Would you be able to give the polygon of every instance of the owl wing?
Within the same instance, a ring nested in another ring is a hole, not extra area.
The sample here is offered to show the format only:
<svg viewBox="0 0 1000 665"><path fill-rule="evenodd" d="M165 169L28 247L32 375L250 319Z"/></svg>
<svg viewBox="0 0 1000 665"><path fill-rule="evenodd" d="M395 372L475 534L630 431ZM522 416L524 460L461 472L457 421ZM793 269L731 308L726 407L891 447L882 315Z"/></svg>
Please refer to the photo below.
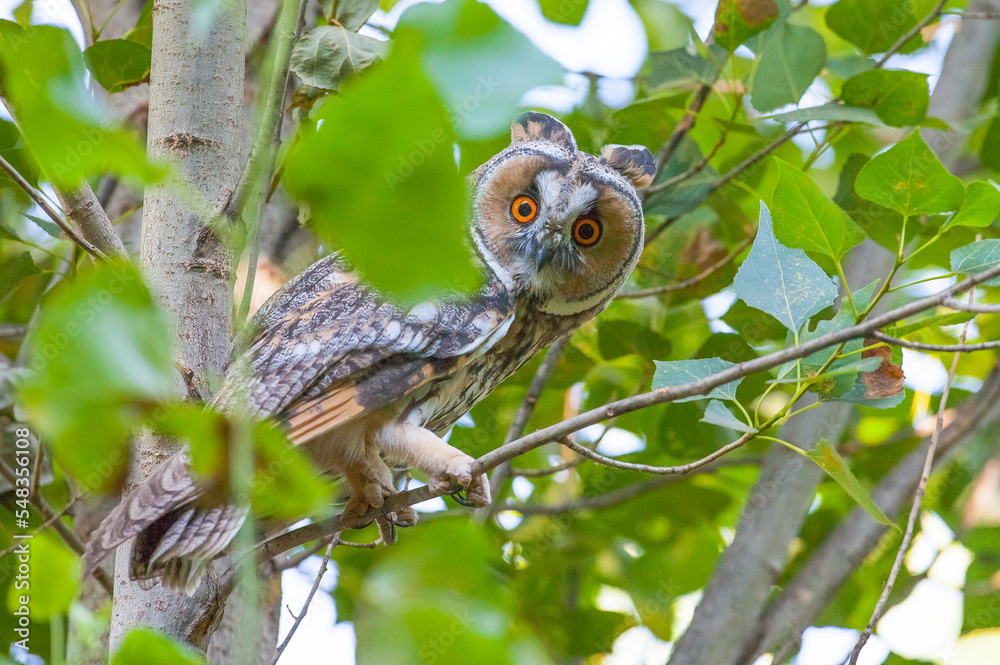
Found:
<svg viewBox="0 0 1000 665"><path fill-rule="evenodd" d="M421 304L405 312L362 283L337 256L320 260L282 288L257 312L246 336L252 346L234 362L213 404L224 412L239 409L261 419L272 416L286 425L290 440L299 444L399 399L428 382L454 371L470 358L486 351L504 335L514 318L514 300L500 284L489 284L475 299L439 304ZM245 508L201 509L191 503L205 491L190 478L185 453L178 453L159 468L107 516L92 535L84 558L88 574L124 540L137 535L132 564L133 578L162 576L169 587L190 589L197 584L208 562L226 546L247 515Z"/></svg>
<svg viewBox="0 0 1000 665"><path fill-rule="evenodd" d="M514 316L514 300L500 283L488 285L476 298L436 304L423 303L405 311L362 283L340 258L332 256L318 262L275 294L255 317L253 324L258 331L249 350L235 362L216 401L223 410L238 404L256 418L273 417L286 425L290 440L299 444L391 403L432 380L450 374L469 359L486 351L505 334Z"/></svg>

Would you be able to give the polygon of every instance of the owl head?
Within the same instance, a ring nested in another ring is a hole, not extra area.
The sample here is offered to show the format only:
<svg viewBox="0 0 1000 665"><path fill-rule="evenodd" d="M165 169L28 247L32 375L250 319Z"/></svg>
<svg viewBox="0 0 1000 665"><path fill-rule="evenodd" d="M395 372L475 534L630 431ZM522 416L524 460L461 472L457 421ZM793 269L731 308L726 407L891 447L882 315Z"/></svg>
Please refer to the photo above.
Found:
<svg viewBox="0 0 1000 665"><path fill-rule="evenodd" d="M571 131L565 125L547 114L528 112L518 116L512 126L512 144L473 173L474 196L472 234L479 252L487 266L517 298L528 298L540 311L557 316L571 316L604 307L619 291L638 262L643 246L644 224L641 203L635 189L651 184L657 170L651 152L643 146L607 145L598 157L579 151Z"/></svg>

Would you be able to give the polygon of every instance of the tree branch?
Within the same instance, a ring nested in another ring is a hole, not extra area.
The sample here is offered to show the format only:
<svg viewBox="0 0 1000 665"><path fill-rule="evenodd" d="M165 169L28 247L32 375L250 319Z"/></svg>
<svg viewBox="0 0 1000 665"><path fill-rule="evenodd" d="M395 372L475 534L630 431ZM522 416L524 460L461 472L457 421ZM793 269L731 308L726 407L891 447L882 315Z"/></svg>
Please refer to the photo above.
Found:
<svg viewBox="0 0 1000 665"><path fill-rule="evenodd" d="M128 254L122 240L90 185L86 181L82 181L76 189L68 190L55 189L55 191L63 206L66 215L76 226L84 237L107 256L126 258Z"/></svg>
<svg viewBox="0 0 1000 665"><path fill-rule="evenodd" d="M891 345L918 351L937 352L970 352L986 350L1000 349L1000 341L995 341L972 344L963 344L947 345L929 344L909 341L891 337L879 331L875 331L871 335L879 340Z"/></svg>
<svg viewBox="0 0 1000 665"><path fill-rule="evenodd" d="M952 309L959 311L963 311L977 313L1000 313L1000 304L983 304L971 302L964 303L954 298L946 298L942 304Z"/></svg>
<svg viewBox="0 0 1000 665"><path fill-rule="evenodd" d="M556 514L564 512L596 510L629 500L640 495L681 481L686 478L675 476L663 476L631 484L617 490L595 496L582 498L560 504L509 504L500 508L497 512L514 511L524 516ZM689 475L709 473L723 467L746 466L760 463L760 457L748 457L730 460L722 459L694 470Z"/></svg>
<svg viewBox="0 0 1000 665"><path fill-rule="evenodd" d="M822 349L870 334L874 330L939 305L945 298L967 291L976 285L1000 275L1000 265L973 276L938 293L895 309L852 327L826 334L804 343L736 365L716 374L684 384L660 389L612 402L532 433L494 450L477 459L472 471L476 474L485 472L524 453L586 427L625 413L691 396L705 394L714 388L756 372L776 367L788 361L802 358ZM261 563L289 549L336 533L339 527L339 517L335 516L278 535L258 545L253 551ZM391 512L440 496L427 485L387 497L382 511ZM711 456L717 459L722 451L734 446L733 442ZM375 509L371 509L367 516L374 522Z"/></svg>
<svg viewBox="0 0 1000 665"><path fill-rule="evenodd" d="M584 457L604 466L622 470L635 471L655 475L686 475L693 471L706 466L732 451L738 449L753 438L753 434L746 433L734 441L722 447L701 459L684 465L665 467L626 462L607 457L577 443L568 437L561 437L558 442Z"/></svg>
<svg viewBox="0 0 1000 665"><path fill-rule="evenodd" d="M54 209L40 192L30 185L12 165L0 155L0 168L38 205L67 236L71 240L96 259L103 259L108 258L105 254L82 236L68 223L64 220L61 214Z"/></svg>
<svg viewBox="0 0 1000 665"><path fill-rule="evenodd" d="M687 289L700 283L726 266L748 247L752 244L754 238L747 238L732 251L724 257L695 276L680 282L639 290L622 292L617 295L616 299L639 299Z"/></svg>
<svg viewBox="0 0 1000 665"><path fill-rule="evenodd" d="M910 303L851 327L825 334L806 342L736 365L714 375L678 386L663 388L613 402L535 432L494 450L479 459L473 471L479 473L567 434L621 414L687 397L706 394L714 388L756 372L779 366L785 362L802 358L822 349L867 335L880 328L942 304L948 298L967 291L977 285L1000 275L1000 264L973 276L938 293Z"/></svg>

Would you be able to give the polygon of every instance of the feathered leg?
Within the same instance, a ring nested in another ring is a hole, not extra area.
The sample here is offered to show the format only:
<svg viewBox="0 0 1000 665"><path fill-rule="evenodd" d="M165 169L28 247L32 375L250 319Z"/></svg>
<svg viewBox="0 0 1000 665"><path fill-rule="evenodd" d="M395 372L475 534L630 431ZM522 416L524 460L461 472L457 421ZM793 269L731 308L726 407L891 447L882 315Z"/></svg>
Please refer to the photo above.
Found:
<svg viewBox="0 0 1000 665"><path fill-rule="evenodd" d="M375 442L387 455L419 469L427 475L431 488L440 493L451 493L465 489L470 502L477 507L488 506L491 500L489 484L483 473L474 477L472 473L473 458L450 445L432 432L422 427L407 424L393 423L381 428L376 435Z"/></svg>

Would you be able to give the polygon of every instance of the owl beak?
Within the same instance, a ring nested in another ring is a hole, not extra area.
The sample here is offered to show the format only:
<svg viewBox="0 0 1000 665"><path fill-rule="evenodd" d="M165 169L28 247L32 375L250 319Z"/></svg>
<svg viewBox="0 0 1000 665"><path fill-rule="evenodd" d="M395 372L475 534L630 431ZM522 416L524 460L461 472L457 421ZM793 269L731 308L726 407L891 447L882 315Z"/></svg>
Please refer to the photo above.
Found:
<svg viewBox="0 0 1000 665"><path fill-rule="evenodd" d="M555 255L555 252L553 248L545 245L540 245L536 251L535 255L536 267L536 271L540 271L551 262Z"/></svg>

